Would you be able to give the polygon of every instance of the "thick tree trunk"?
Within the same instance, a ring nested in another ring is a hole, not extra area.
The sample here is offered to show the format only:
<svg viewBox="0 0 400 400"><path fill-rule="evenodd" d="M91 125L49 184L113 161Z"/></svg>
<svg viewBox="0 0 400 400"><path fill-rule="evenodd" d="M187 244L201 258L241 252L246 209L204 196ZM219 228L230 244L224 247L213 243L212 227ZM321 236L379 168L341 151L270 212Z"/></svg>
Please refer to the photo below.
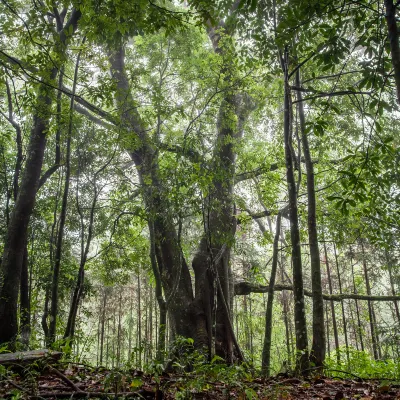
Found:
<svg viewBox="0 0 400 400"><path fill-rule="evenodd" d="M234 218L234 207L233 192L236 155L232 139L240 139L243 133L244 124L253 106L250 98L244 94L230 94L225 97L220 107L217 127L218 135L213 157L212 170L219 173L213 175L208 197L205 201L203 220L205 232L192 263L195 274L195 312L197 324L196 341L197 345L207 347L211 354L212 340L212 315L214 304L215 285L218 285L216 339L215 337L216 353L231 363L234 357L242 357L238 348L234 350L236 339L231 324L231 312L230 307L233 295L230 285L230 248L233 244L236 227L236 218ZM213 262L218 258L218 263Z"/></svg>
<svg viewBox="0 0 400 400"><path fill-rule="evenodd" d="M388 36L390 44L390 49L394 74L395 81L397 92L397 100L400 104L400 55L399 34L396 17L396 10L398 6L398 3L394 4L392 0L384 0L386 12L385 15L387 23L388 31Z"/></svg>
<svg viewBox="0 0 400 400"><path fill-rule="evenodd" d="M158 179L158 152L153 146L151 139L147 134L147 130L137 111L130 89L129 82L125 69L125 51L122 43L117 50L110 53L111 74L117 85L116 99L121 115L121 125L139 143L134 149L126 148L137 169L143 193L144 202L149 215L149 231L151 229L150 225L154 224L155 250L158 269L162 282L165 296L168 300L168 312L173 333L185 337L195 337L195 332L192 315L191 305L193 301L192 283L188 266L178 245L177 235L172 218L166 211L164 198L167 194Z"/></svg>
<svg viewBox="0 0 400 400"><path fill-rule="evenodd" d="M0 344L15 341L18 332L17 315L17 307L23 261L27 237L28 225L33 209L43 161L46 139L46 133L48 128L52 101L51 93L47 87L42 85L39 90L37 105L37 113L34 117L34 124L31 132L26 163L15 207L10 219L8 226L1 266L0 295ZM50 73L50 78L54 79L57 73L57 69L53 68Z"/></svg>
<svg viewBox="0 0 400 400"><path fill-rule="evenodd" d="M301 140L305 162L307 179L308 219L308 231L311 266L311 279L313 295L313 312L312 316L313 320L313 334L312 347L310 355L310 360L318 367L322 367L325 359L325 349L326 343L324 321L324 306L322 292L320 257L318 239L316 209L315 183L314 168L311 156L306 128L305 116L301 92L297 90L298 108L300 124ZM296 77L296 86L301 87L300 76L300 70L297 68Z"/></svg>
<svg viewBox="0 0 400 400"><path fill-rule="evenodd" d="M24 248L23 262L22 264L20 290L20 319L21 339L21 343L26 350L28 348L30 335L30 312L29 279L28 256L28 242L26 242ZM23 160L23 154L22 131L20 126L14 119L12 96L10 87L7 80L5 80L8 104L8 120L14 128L16 133L15 140L16 140L17 150L13 180L13 199L16 203L19 189L19 181ZM7 223L9 222L9 218L7 218ZM7 208L8 210L8 200L7 202ZM7 216L9 214L7 210Z"/></svg>
<svg viewBox="0 0 400 400"><path fill-rule="evenodd" d="M285 87L284 88L284 141L285 151L286 173L289 203L290 228L292 251L293 275L294 309L297 357L296 358L296 368L299 373L308 368L308 348L307 327L305 309L303 279L300 236L298 217L296 183L294 175L294 171L292 155L292 131L291 126L292 120L291 116L292 112L291 96L288 78L288 55L286 54L282 64L284 68Z"/></svg>
<svg viewBox="0 0 400 400"><path fill-rule="evenodd" d="M27 231L29 222L33 209L40 178L46 142L46 137L50 122L53 90L44 83L39 88L32 128L29 141L27 158L14 210L11 216L6 235L1 267L0 306L0 343L13 342L16 338L18 332L17 319L17 306L25 244L27 240ZM73 9L70 19L65 26L59 33L61 45L61 60L66 50L67 37L76 30L81 14L79 10ZM47 75L51 83L55 79L59 70L57 66L52 65L49 69Z"/></svg>
<svg viewBox="0 0 400 400"><path fill-rule="evenodd" d="M268 300L266 309L265 324L265 332L263 349L262 356L262 372L264 376L269 377L270 375L270 370L272 335L272 322L274 294L274 287L275 283L278 260L279 240L281 225L281 215L282 214L278 213L276 224L276 231L273 246L273 257L271 269L271 273L269 283Z"/></svg>

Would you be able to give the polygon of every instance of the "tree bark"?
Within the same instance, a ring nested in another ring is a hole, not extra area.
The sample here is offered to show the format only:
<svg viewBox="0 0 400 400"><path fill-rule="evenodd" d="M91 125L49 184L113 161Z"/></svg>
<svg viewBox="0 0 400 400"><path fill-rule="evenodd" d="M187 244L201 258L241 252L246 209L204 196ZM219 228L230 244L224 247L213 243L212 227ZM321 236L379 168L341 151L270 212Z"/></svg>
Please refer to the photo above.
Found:
<svg viewBox="0 0 400 400"><path fill-rule="evenodd" d="M137 353L137 365L139 369L141 369L142 361L142 322L141 303L142 305L141 298L141 285L140 274L138 271L137 278L137 292L138 308L137 329L137 337L136 346L138 350Z"/></svg>
<svg viewBox="0 0 400 400"><path fill-rule="evenodd" d="M291 127L292 119L292 111L291 96L288 78L288 55L285 50L285 56L282 62L285 82L284 93L284 133L286 174L289 202L290 227L292 251L293 275L294 309L295 328L296 338L296 348L297 352L296 359L296 369L299 373L308 368L308 348L307 327L305 309L301 252L300 233L298 219L297 196L292 154L292 131Z"/></svg>
<svg viewBox="0 0 400 400"><path fill-rule="evenodd" d="M384 0L386 12L385 15L388 31L388 36L390 44L390 49L394 74L395 81L397 92L397 100L400 104L400 55L399 34L396 17L396 11L398 4L394 4L392 0Z"/></svg>
<svg viewBox="0 0 400 400"><path fill-rule="evenodd" d="M322 367L325 359L325 348L326 344L324 320L324 304L322 294L321 272L317 225L316 207L315 184L314 168L311 155L306 127L305 115L301 92L297 90L298 109L300 124L301 140L306 168L307 183L308 229L309 244L311 264L311 277L313 296L313 312L312 317L313 335L312 346L310 354L310 361L314 363L317 367ZM297 69L296 76L296 85L300 87L300 69Z"/></svg>
<svg viewBox="0 0 400 400"><path fill-rule="evenodd" d="M360 343L361 351L365 351L364 350L363 329L362 326L360 315L359 305L357 300L357 298L355 302L356 308L357 321L358 327L358 331L360 339ZM353 286L354 293L357 294L357 290L355 280L354 266L353 264L352 249L350 246L350 258L352 274Z"/></svg>
<svg viewBox="0 0 400 400"><path fill-rule="evenodd" d="M44 308L41 320L41 325L44 333L45 343L46 347L50 345L49 334L49 326L48 322L49 310L49 303L51 296L51 289L52 279L55 261L55 257L54 257L56 245L56 237L58 237L57 223L58 207L59 201L61 197L61 173L59 176L53 214L53 221L51 229L51 233L49 243L49 248L50 270L49 276L46 280L44 306ZM64 67L62 67L59 74L57 99L56 114L56 121L57 127L56 136L55 157L55 161L54 165L59 165L61 160L61 149L60 145L61 135L61 129L62 93L61 88L63 84L64 71Z"/></svg>
<svg viewBox="0 0 400 400"><path fill-rule="evenodd" d="M276 274L278 262L278 250L281 225L281 214L278 214L276 222L276 231L273 246L273 258L272 262L270 279L269 283L268 298L266 310L265 323L265 332L263 349L262 356L262 372L264 376L269 377L270 375L270 370L272 335L272 327L274 292L274 287L276 278Z"/></svg>
<svg viewBox="0 0 400 400"><path fill-rule="evenodd" d="M338 333L338 332L335 309L333 300L330 301L332 320L333 330L334 334L335 346L337 361L338 364L340 364L339 338ZM329 289L330 294L331 296L333 292L333 288L331 276L330 267L326 245L326 243L324 240L324 250L326 266L328 279Z"/></svg>
<svg viewBox="0 0 400 400"><path fill-rule="evenodd" d="M103 298L101 314L101 323L100 342L100 352L99 365L101 366L103 362L103 355L104 343L105 323L106 312L107 298L107 289L105 289L103 294Z"/></svg>
<svg viewBox="0 0 400 400"><path fill-rule="evenodd" d="M345 340L346 352L346 356L348 365L350 365L350 360L349 347L348 338L347 323L343 299L342 298L341 303L342 318L343 324L343 329ZM336 268L338 280L339 290L340 295L342 295L343 294L342 289L342 283L341 276L339 268L338 257L335 242L333 245L334 251Z"/></svg>
<svg viewBox="0 0 400 400"><path fill-rule="evenodd" d="M163 362L164 361L164 357L166 341L166 332L167 310L167 304L163 297L162 288L162 283L161 278L156 259L156 251L155 240L154 225L151 221L149 224L150 230L150 256L151 264L153 272L155 279L155 293L159 308L160 315L158 333L159 333L158 340L157 355L156 357L158 361Z"/></svg>
<svg viewBox="0 0 400 400"><path fill-rule="evenodd" d="M292 365L292 359L293 361L292 352L292 342L293 344L292 335L292 331L289 320L288 316L289 312L289 300L286 291L283 291L282 294L281 299L283 311L283 319L285 327L285 331L286 347L288 363L289 367ZM280 267L281 277L282 283L284 280L284 268L283 255L281 255L281 263Z"/></svg>
<svg viewBox="0 0 400 400"><path fill-rule="evenodd" d="M373 305L371 300L368 300L368 309L370 325L373 354L376 361L379 359L378 339L378 335L376 331L376 322L375 318ZM367 294L369 296L371 296L371 288L365 254L364 244L361 239L362 256L362 260L364 275L365 282Z"/></svg>
<svg viewBox="0 0 400 400"><path fill-rule="evenodd" d="M28 253L27 242L24 247L24 251L21 274L20 289L20 320L21 338L21 342L25 350L29 347L30 334L31 330L30 322L31 318L30 295L29 267L28 260Z"/></svg>

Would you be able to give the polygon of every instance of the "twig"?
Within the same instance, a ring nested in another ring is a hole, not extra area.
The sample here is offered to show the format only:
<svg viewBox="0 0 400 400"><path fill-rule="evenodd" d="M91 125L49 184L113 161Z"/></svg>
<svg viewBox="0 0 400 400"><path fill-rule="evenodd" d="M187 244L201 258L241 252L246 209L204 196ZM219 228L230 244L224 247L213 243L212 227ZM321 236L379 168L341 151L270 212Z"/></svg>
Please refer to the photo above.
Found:
<svg viewBox="0 0 400 400"><path fill-rule="evenodd" d="M73 382L62 373L55 368L53 367L49 367L49 371L54 373L55 374L61 379L69 386L74 390L77 392L83 392L80 388L76 386Z"/></svg>
<svg viewBox="0 0 400 400"><path fill-rule="evenodd" d="M26 390L22 387L17 384L11 380L8 379L5 381L17 389L23 392L26 392Z"/></svg>
<svg viewBox="0 0 400 400"><path fill-rule="evenodd" d="M363 381L364 379L357 375L353 373L341 370L335 369L333 369L325 368L326 371L336 372L346 374L350 376L352 376L358 379Z"/></svg>
<svg viewBox="0 0 400 400"><path fill-rule="evenodd" d="M151 395L154 399L155 392L143 390L133 392L122 392L118 393L112 392L92 392L88 391L72 392L52 392L40 393L37 395L28 396L30 400L53 397L54 398L97 398L106 399L124 397L124 398L137 397L141 397L145 398Z"/></svg>

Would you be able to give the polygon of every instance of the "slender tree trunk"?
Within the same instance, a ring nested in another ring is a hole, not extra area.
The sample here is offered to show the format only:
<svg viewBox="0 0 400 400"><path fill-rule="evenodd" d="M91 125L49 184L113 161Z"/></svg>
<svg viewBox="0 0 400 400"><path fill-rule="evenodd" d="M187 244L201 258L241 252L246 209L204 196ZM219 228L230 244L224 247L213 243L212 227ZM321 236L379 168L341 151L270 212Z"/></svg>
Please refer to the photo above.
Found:
<svg viewBox="0 0 400 400"><path fill-rule="evenodd" d="M54 343L56 336L56 331L58 312L58 298L59 278L62 254L64 230L66 220L71 172L70 170L71 150L73 119L73 113L79 66L80 56L81 52L79 52L76 61L71 99L70 104L69 126L68 128L66 149L65 170L65 176L64 189L61 209L59 226L55 256L55 261L53 271L51 303L50 315L49 336L50 344Z"/></svg>
<svg viewBox="0 0 400 400"><path fill-rule="evenodd" d="M21 342L25 349L27 349L29 345L30 333L30 311L29 280L29 276L28 253L27 244L25 244L22 266L21 274L20 289L20 314L21 336Z"/></svg>
<svg viewBox="0 0 400 400"><path fill-rule="evenodd" d="M361 351L364 351L365 349L364 345L363 332L363 325L361 321L359 303L358 305L358 300L355 300L356 307L357 323L358 328L357 329L360 340Z"/></svg>
<svg viewBox="0 0 400 400"><path fill-rule="evenodd" d="M396 11L398 4L394 4L393 0L384 0L386 12L385 17L387 22L389 43L390 43L390 49L394 74L395 81L397 92L397 100L400 104L400 56L399 33L397 23L396 15Z"/></svg>
<svg viewBox="0 0 400 400"><path fill-rule="evenodd" d="M137 346L138 350L137 355L138 358L137 363L139 369L141 369L142 361L142 334L141 330L142 326L141 302L141 288L140 275L138 271L137 278L137 284L138 288L137 289L138 307L137 332Z"/></svg>
<svg viewBox="0 0 400 400"><path fill-rule="evenodd" d="M71 144L71 137L68 135L67 141L67 145L65 167L65 177L60 219L55 256L55 260L52 279L51 300L50 313L49 336L49 344L52 345L56 339L56 332L58 312L58 300L59 278L61 264L64 230L66 219L69 190L70 180L70 166Z"/></svg>
<svg viewBox="0 0 400 400"><path fill-rule="evenodd" d="M254 363L254 356L253 337L254 333L253 330L253 326L252 319L254 318L250 318L249 317L248 322L250 329L250 352L251 362ZM249 294L249 315L252 316L253 314L252 307L252 303L251 294Z"/></svg>
<svg viewBox="0 0 400 400"><path fill-rule="evenodd" d="M288 78L288 55L285 51L285 56L282 62L285 77L284 100L284 136L285 150L286 174L289 202L289 208L290 226L292 250L293 275L294 311L296 342L296 368L298 372L308 369L308 345L304 295L300 235L298 217L296 183L294 175L294 171L292 155L292 131L291 126L292 120L291 116L292 112L291 96Z"/></svg>
<svg viewBox="0 0 400 400"><path fill-rule="evenodd" d="M166 341L166 332L167 310L167 304L163 297L162 288L162 283L161 278L156 259L155 233L154 232L154 223L150 221L149 225L150 229L150 258L156 285L155 289L155 293L159 308L160 315L158 333L159 331L158 342L157 354L156 358L161 362L165 361L164 360L164 356Z"/></svg>
<svg viewBox="0 0 400 400"><path fill-rule="evenodd" d="M148 338L149 336L149 341L148 356L149 360L152 360L153 339L153 289L149 283L150 298L149 311L149 333Z"/></svg>
<svg viewBox="0 0 400 400"><path fill-rule="evenodd" d="M62 178L60 173L59 177L53 215L53 222L51 230L49 251L50 265L50 269L45 288L44 308L41 320L41 325L44 333L45 341L45 346L47 347L50 345L49 340L49 327L48 323L49 309L49 305L51 293L51 278L53 274L54 264L55 240L57 233L57 212L58 208L59 200L61 196L61 182Z"/></svg>
<svg viewBox="0 0 400 400"><path fill-rule="evenodd" d="M107 293L107 290L104 290L103 299L102 309L101 318L101 326L100 345L100 354L99 365L101 366L103 362L103 357L104 341L105 325L106 319L105 321L106 315Z"/></svg>
<svg viewBox="0 0 400 400"><path fill-rule="evenodd" d="M116 336L116 313L114 308L112 319L113 319L112 334L112 355L111 364L113 370L115 368L116 350L115 352Z"/></svg>
<svg viewBox="0 0 400 400"><path fill-rule="evenodd" d="M306 128L305 114L302 99L302 93L297 90L298 109L300 124L301 140L305 162L307 178L308 220L308 231L311 267L313 302L313 338L310 359L317 367L322 367L325 359L325 351L326 343L324 323L324 304L322 294L320 256L318 239L316 209L315 183L314 168L311 155ZM297 69L296 76L296 86L301 87L300 76L300 69Z"/></svg>
<svg viewBox="0 0 400 400"><path fill-rule="evenodd" d="M118 314L118 318L117 339L117 352L116 363L118 368L120 367L121 363L121 350L122 344L121 346L122 336L122 293L121 290L119 295Z"/></svg>
<svg viewBox="0 0 400 400"><path fill-rule="evenodd" d="M345 340L346 352L346 356L348 365L350 365L350 361L349 346L348 339L347 324L345 312L344 302L343 298L340 303L341 303L342 318L343 324L343 328ZM337 252L335 242L333 245L334 251L336 268L338 280L339 289L339 293L342 294L342 285L341 276L340 272L339 267Z"/></svg>
<svg viewBox="0 0 400 400"><path fill-rule="evenodd" d="M356 309L356 311L358 327L358 334L359 332L360 341L361 351L364 351L363 331L363 327L361 322L359 304L357 298L355 301ZM354 293L356 294L358 293L355 281L355 274L353 262L352 252L352 248L350 246L350 252L351 256L350 257L352 273L353 287Z"/></svg>
<svg viewBox="0 0 400 400"><path fill-rule="evenodd" d="M105 362L106 368L109 364L108 365L109 355L109 332L110 318L108 318L107 321L107 326L106 343L106 355Z"/></svg>
<svg viewBox="0 0 400 400"><path fill-rule="evenodd" d="M44 334L46 347L50 345L49 328L48 321L47 321L49 314L49 303L51 295L51 278L53 275L55 260L56 238L58 235L57 225L59 200L61 196L61 173L59 176L53 216L53 222L51 230L49 254L50 256L50 274L47 280L45 290L44 310L42 316L41 323ZM62 125L61 123L62 101L62 93L61 89L63 85L64 67L62 67L59 75L58 86L56 114L56 122L57 126L56 135L55 158L55 165L60 165L61 157L61 148L60 146Z"/></svg>
<svg viewBox="0 0 400 400"><path fill-rule="evenodd" d="M389 278L391 290L392 295L396 295L393 273L393 267L390 255L386 249L385 254L389 274ZM397 319L397 323L400 325L400 314L399 307L397 301L394 301L393 304L394 304L395 314Z"/></svg>
<svg viewBox="0 0 400 400"><path fill-rule="evenodd" d="M379 360L378 340L378 336L376 330L376 324L373 306L372 301L368 299L368 308L370 324L371 336L372 345L373 353L375 360ZM371 294L371 289L368 271L363 241L361 241L362 254L363 260L362 260L364 275L365 282L367 294L369 297Z"/></svg>
<svg viewBox="0 0 400 400"><path fill-rule="evenodd" d="M281 297L282 304L283 310L283 317L285 328L286 350L287 350L288 366L290 367L292 364L292 358L293 360L291 348L292 340L292 334L291 329L289 325L289 320L288 316L289 310L289 303L287 291L283 291ZM283 282L285 281L284 270L284 255L281 247L280 274L281 281ZM284 234L283 229L281 229L281 235L283 238Z"/></svg>
<svg viewBox="0 0 400 400"><path fill-rule="evenodd" d="M262 372L264 376L269 377L270 375L271 354L272 334L272 328L274 292L274 288L276 277L277 268L278 262L279 240L281 225L281 215L282 214L278 213L276 224L276 231L273 246L273 256L270 279L269 282L268 301L267 303L265 321L265 332L263 349L262 356Z"/></svg>
<svg viewBox="0 0 400 400"><path fill-rule="evenodd" d="M326 323L326 328L327 344L327 348L328 356L330 357L331 352L330 345L330 341L329 324L329 315L328 306L328 302L326 302L325 305Z"/></svg>
<svg viewBox="0 0 400 400"><path fill-rule="evenodd" d="M334 331L335 346L337 359L337 363L340 364L339 338L337 325L336 316L334 305L334 301L332 299L330 302L332 318L333 331ZM326 263L327 272L329 288L329 293L332 294L333 292L333 288L330 269L330 265L329 263L327 251L326 243L324 240L324 251Z"/></svg>
<svg viewBox="0 0 400 400"><path fill-rule="evenodd" d="M350 309L350 317L352 322L353 328L353 335L355 347L358 352L359 350L358 331L358 326L354 315L353 308L350 303L349 311Z"/></svg>
<svg viewBox="0 0 400 400"><path fill-rule="evenodd" d="M251 350L250 341L250 331L248 322L249 318L248 312L247 301L247 296L244 296L243 299L243 314L245 337L245 347L247 351L250 351Z"/></svg>
<svg viewBox="0 0 400 400"><path fill-rule="evenodd" d="M131 287L129 292L130 302L129 318L128 333L128 361L130 362L132 359L132 340L133 320L133 297Z"/></svg>

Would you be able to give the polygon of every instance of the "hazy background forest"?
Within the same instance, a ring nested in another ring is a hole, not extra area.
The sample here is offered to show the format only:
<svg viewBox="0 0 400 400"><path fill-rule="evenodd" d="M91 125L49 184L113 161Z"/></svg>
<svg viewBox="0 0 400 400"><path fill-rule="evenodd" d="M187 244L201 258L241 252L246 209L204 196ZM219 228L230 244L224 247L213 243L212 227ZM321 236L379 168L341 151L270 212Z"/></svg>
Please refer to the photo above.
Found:
<svg viewBox="0 0 400 400"><path fill-rule="evenodd" d="M288 369L303 371L322 365L367 376L400 376L399 153L400 50L397 23L400 5L392 0L261 0L175 1L161 0L63 0L0 0L0 230L2 258L0 288L0 351L46 348L62 349L72 360L97 365L148 369L156 363L164 366L170 360L183 368L194 359L178 360L185 351L230 364L245 361L269 375Z"/></svg>

